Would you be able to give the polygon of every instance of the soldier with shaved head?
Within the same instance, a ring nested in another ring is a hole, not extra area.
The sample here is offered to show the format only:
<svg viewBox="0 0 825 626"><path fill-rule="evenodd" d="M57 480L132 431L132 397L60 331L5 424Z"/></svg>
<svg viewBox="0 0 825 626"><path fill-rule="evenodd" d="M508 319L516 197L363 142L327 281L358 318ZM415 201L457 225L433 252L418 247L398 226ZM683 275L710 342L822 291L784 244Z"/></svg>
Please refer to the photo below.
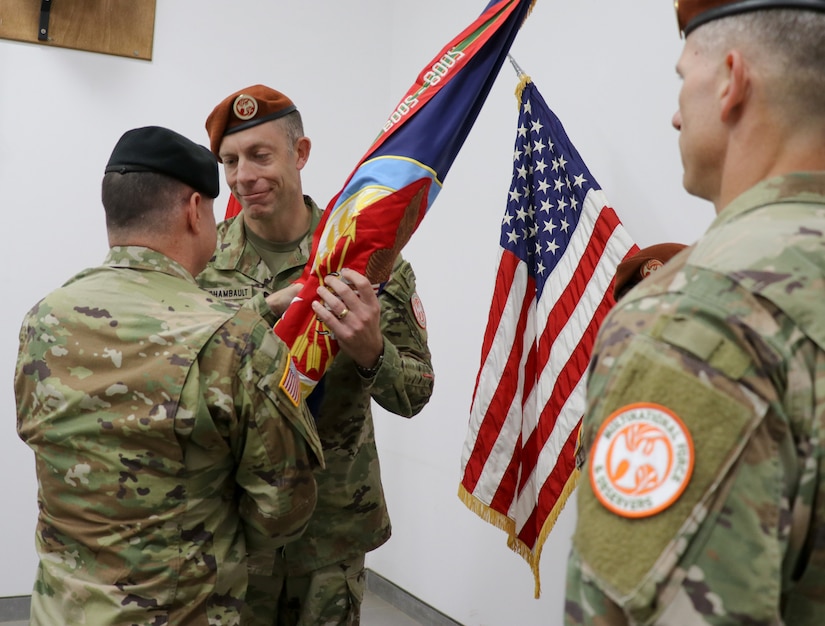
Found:
<svg viewBox="0 0 825 626"><path fill-rule="evenodd" d="M583 424L578 516L568 567L565 611L566 626L662 625L683 626L762 625L819 626L825 619L825 244L825 0L678 0L676 17L686 41L676 69L683 82L673 124L678 131L686 191L712 202L717 214L705 235L623 296L601 326L592 357Z"/></svg>

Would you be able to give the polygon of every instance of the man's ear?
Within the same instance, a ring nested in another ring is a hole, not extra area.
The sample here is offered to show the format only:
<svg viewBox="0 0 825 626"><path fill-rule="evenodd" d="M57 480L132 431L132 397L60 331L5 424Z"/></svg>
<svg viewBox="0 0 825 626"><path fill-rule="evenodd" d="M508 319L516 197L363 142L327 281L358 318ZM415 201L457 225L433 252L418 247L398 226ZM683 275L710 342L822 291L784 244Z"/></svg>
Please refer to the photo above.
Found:
<svg viewBox="0 0 825 626"><path fill-rule="evenodd" d="M203 203L203 197L198 191L193 191L186 201L184 207L184 211L188 228L196 235L200 234L201 230L204 226L201 214L201 207Z"/></svg>
<svg viewBox="0 0 825 626"><path fill-rule="evenodd" d="M311 141L308 137L304 136L298 139L295 144L296 164L297 169L300 170L304 167L308 160L311 150Z"/></svg>
<svg viewBox="0 0 825 626"><path fill-rule="evenodd" d="M725 64L727 72L727 80L720 97L720 104L721 120L726 123L733 121L741 112L742 106L747 100L750 90L750 77L747 65L740 51L735 49L728 52L725 59Z"/></svg>

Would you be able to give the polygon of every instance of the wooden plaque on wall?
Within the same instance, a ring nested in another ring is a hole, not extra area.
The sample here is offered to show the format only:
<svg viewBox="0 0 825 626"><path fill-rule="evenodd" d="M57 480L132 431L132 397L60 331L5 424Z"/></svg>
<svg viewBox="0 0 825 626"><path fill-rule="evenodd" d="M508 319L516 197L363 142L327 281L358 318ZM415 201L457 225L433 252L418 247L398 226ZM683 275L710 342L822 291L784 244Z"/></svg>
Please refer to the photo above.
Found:
<svg viewBox="0 0 825 626"><path fill-rule="evenodd" d="M0 5L0 38L142 59L151 61L152 51L156 0L1 0Z"/></svg>

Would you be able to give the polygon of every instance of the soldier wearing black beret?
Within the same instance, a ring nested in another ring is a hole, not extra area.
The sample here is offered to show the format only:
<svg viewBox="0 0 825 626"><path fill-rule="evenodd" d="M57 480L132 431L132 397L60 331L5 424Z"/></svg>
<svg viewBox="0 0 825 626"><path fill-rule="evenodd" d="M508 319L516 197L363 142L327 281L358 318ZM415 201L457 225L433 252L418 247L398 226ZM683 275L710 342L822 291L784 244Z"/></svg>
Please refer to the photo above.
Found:
<svg viewBox="0 0 825 626"><path fill-rule="evenodd" d="M40 562L31 599L32 626L128 624L239 624L247 589L247 554L256 547L274 550L302 533L316 503L315 466L323 463L316 427L297 389L298 380L287 348L257 312L225 304L197 286L195 279L215 250L216 232L213 202L219 191L217 162L209 150L168 129L152 126L127 131L115 145L103 176L102 192L110 249L102 265L84 270L36 303L23 320L15 377L18 434L34 452L39 506L36 547Z"/></svg>

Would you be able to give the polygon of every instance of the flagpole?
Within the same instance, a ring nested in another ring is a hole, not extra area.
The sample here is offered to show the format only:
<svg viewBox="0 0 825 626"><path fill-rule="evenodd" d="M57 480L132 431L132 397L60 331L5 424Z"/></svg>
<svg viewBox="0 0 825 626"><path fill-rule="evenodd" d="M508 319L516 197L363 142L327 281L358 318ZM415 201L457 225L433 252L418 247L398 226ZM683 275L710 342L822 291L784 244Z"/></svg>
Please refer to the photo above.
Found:
<svg viewBox="0 0 825 626"><path fill-rule="evenodd" d="M526 75L520 66L516 61L512 55L508 53L507 56L514 68L520 79Z"/></svg>
<svg viewBox="0 0 825 626"><path fill-rule="evenodd" d="M528 83L532 82L530 77L522 69L511 54L508 52L507 56L518 76L519 82L516 88L515 93L516 98L520 106L521 104L522 94L525 87Z"/></svg>

